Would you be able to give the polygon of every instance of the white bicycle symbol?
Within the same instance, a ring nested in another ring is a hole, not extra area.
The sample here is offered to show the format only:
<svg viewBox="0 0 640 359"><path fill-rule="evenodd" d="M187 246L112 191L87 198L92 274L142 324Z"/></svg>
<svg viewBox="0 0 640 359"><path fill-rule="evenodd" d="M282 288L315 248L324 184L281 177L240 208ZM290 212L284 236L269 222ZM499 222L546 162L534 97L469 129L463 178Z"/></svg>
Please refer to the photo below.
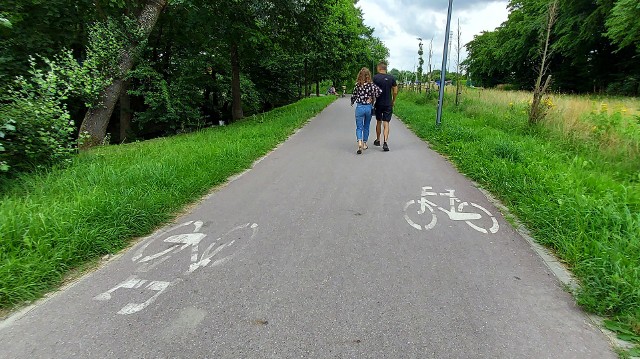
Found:
<svg viewBox="0 0 640 359"><path fill-rule="evenodd" d="M256 223L248 223L235 227L214 241L200 254L199 248L200 244L207 235L199 232L203 225L203 221L189 221L173 227L156 235L151 237L138 248L131 260L139 265L135 272L140 273L147 273L183 250L191 247L190 265L183 275L188 275L199 269L209 265L214 266L222 264L228 261L256 235L258 226ZM107 291L92 298L98 301L107 301L112 299L112 294L120 289L138 289L144 287L143 290L155 292L153 296L141 303L129 303L119 310L118 314L127 315L141 311L151 304L168 288L182 278L178 278L168 281L149 280L140 278L135 274ZM171 235L162 241L170 246L152 254L144 255L145 251L154 243L156 239L176 230L191 225L195 226L192 233ZM177 277L181 273L176 273Z"/></svg>
<svg viewBox="0 0 640 359"><path fill-rule="evenodd" d="M445 193L440 193L432 192L433 187L427 186L422 188L421 198L417 201L411 200L404 205L404 218L411 226L419 230L428 230L434 228L437 222L437 217L434 208L444 212L453 221L463 221L472 228L482 233L496 233L499 229L499 225L497 219L487 210L483 207L473 202L463 202L455 196L455 190L447 189ZM444 196L449 197L449 210L439 206L427 199L427 196ZM476 225L471 221L477 221L483 219L483 212L491 221L491 225L487 230L488 222L486 226ZM480 213L474 212L464 212L465 208L474 207L480 211ZM417 213L421 220L414 221L411 217L412 213ZM428 219L429 215L424 214L428 212L431 216L430 221L422 219Z"/></svg>

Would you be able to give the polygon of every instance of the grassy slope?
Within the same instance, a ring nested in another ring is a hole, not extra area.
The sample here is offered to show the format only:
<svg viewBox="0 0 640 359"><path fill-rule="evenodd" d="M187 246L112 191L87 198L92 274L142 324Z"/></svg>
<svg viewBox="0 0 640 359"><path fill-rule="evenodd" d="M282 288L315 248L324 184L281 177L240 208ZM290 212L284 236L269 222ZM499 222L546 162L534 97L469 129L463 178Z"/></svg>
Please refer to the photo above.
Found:
<svg viewBox="0 0 640 359"><path fill-rule="evenodd" d="M610 154L601 154L596 143L565 141L545 128L530 129L526 124L526 116L520 111L510 111L507 106L501 107L486 105L481 113L473 106L477 110L466 112L464 102L460 109L445 109L442 129L435 129L435 107L432 102L417 98L412 94L402 94L395 112L421 137L428 140L435 149L449 156L459 169L496 195L531 229L538 241L554 249L559 256L570 265L583 286L577 297L580 304L597 313L616 316L640 334L640 176L638 172L640 161L636 158L612 158Z"/></svg>
<svg viewBox="0 0 640 359"><path fill-rule="evenodd" d="M36 298L46 291L58 285L66 272L98 256L116 251L126 246L130 238L145 235L170 219L187 204L196 200L215 186L225 182L228 177L247 168L258 158L264 155L332 101L334 97L309 98L229 126L209 129L196 133L126 145L99 148L78 156L70 167L21 178L0 197L0 308Z"/></svg>

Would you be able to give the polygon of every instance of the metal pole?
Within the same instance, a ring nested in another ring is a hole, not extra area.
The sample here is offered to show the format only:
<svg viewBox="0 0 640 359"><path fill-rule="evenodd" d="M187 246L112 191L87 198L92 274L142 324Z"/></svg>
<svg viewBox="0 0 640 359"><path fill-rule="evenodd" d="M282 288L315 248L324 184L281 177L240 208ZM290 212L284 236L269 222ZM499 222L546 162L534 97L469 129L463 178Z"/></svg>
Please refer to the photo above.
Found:
<svg viewBox="0 0 640 359"><path fill-rule="evenodd" d="M442 111L443 100L444 96L444 91L446 75L447 55L447 51L449 42L450 24L451 20L452 4L453 0L449 0L447 21L446 25L445 40L443 54L439 94L439 98L437 112L436 124L438 127L441 123Z"/></svg>

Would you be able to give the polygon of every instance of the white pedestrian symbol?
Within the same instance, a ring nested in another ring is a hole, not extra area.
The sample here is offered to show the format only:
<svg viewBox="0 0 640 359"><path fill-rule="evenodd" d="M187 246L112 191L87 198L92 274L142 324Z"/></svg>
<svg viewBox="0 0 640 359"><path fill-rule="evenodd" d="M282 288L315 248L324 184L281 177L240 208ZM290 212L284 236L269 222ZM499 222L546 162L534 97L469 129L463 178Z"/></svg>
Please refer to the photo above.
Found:
<svg viewBox="0 0 640 359"><path fill-rule="evenodd" d="M190 263L183 275L188 275L202 267L219 265L229 260L245 245L256 236L258 227L257 223L248 223L235 227L209 244L204 251L200 254L200 245L207 235L198 231L203 227L203 221L189 221L173 227L155 236L151 237L136 250L131 260L139 265L135 271L137 273L148 273L163 263L191 246ZM98 301L107 301L112 299L112 294L120 289L135 289L154 292L152 296L142 303L130 302L119 310L118 314L128 315L141 311L151 304L165 291L181 278L175 278L163 281L143 279L134 274L114 287L92 298ZM148 248L154 243L156 239L166 234L191 225L195 226L193 232L172 235L164 239L163 243L170 244L168 248L150 254L146 254ZM242 241L242 245L238 245L238 241ZM240 237L236 236L240 231ZM181 273L175 273L177 277ZM243 229L247 233L242 233Z"/></svg>

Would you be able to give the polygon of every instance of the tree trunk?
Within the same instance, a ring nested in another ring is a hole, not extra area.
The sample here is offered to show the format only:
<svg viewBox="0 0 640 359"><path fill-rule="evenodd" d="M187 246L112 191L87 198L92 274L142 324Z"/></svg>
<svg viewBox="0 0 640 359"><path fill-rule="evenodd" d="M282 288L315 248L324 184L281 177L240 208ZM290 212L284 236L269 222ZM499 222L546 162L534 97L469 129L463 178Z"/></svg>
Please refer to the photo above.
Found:
<svg viewBox="0 0 640 359"><path fill-rule="evenodd" d="M131 120L132 116L130 104L130 96L128 93L129 81L127 81L123 84L123 88L120 97L120 133L119 140L121 143L126 141L127 135L131 132Z"/></svg>
<svg viewBox="0 0 640 359"><path fill-rule="evenodd" d="M308 83L309 83L308 78L308 63L307 59L305 59L304 64L304 80L305 98L310 96L310 91Z"/></svg>
<svg viewBox="0 0 640 359"><path fill-rule="evenodd" d="M232 120L234 121L244 118L243 112L242 105L241 93L240 76L240 69L239 56L237 44L233 44L231 47L231 57L232 79L231 87L232 89Z"/></svg>
<svg viewBox="0 0 640 359"><path fill-rule="evenodd" d="M133 66L135 60L133 55L138 44L132 44L122 51L118 67L119 73L113 83L104 89L100 96L100 105L88 110L81 124L80 131L79 145L80 149L86 149L93 146L101 144L106 135L106 131L111 115L118 100L123 87L123 79ZM139 30L147 37L155 25L159 17L161 12L167 6L167 0L148 0L138 19Z"/></svg>
<svg viewBox="0 0 640 359"><path fill-rule="evenodd" d="M543 47L542 58L533 93L533 97L531 107L529 113L529 124L534 125L542 120L546 113L542 106L541 102L551 82L551 74L547 78L543 85L542 81L548 69L549 65L546 60L550 54L549 52L550 38L553 27L557 19L558 9L558 0L555 0L550 6L547 14L548 18L546 33L546 38L542 45Z"/></svg>
<svg viewBox="0 0 640 359"><path fill-rule="evenodd" d="M320 95L320 87L319 80L316 79L316 96L319 97Z"/></svg>

